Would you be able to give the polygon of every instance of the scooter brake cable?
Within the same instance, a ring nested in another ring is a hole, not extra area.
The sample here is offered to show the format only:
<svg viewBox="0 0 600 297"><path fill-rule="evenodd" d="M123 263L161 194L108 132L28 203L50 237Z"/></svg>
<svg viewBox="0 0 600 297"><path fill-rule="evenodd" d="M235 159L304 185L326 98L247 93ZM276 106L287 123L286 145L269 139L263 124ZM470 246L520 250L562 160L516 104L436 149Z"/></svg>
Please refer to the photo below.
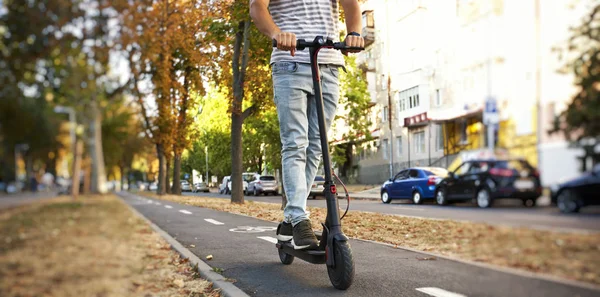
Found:
<svg viewBox="0 0 600 297"><path fill-rule="evenodd" d="M341 221L344 217L345 217L349 210L350 202L350 197L347 189L344 184L338 176L332 171L332 173L339 183L341 184L345 191L345 195L348 203L346 209L344 213L340 218Z"/></svg>

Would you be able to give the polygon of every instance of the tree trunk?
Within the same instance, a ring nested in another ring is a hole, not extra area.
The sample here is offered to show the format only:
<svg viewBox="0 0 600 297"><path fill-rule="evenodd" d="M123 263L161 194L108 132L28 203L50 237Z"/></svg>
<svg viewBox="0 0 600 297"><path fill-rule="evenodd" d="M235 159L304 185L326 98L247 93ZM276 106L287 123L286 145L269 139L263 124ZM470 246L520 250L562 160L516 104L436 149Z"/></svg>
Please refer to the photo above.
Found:
<svg viewBox="0 0 600 297"><path fill-rule="evenodd" d="M244 85L247 62L248 62L249 38L249 33L250 21L246 20L239 23L234 46L234 52L232 64L233 72L233 90L231 140L232 166L232 174L231 179L232 183L231 196L231 203L244 204L242 173L243 169L242 130L243 120L255 109L251 107L242 112L242 104L244 96ZM241 57L241 66L240 63L240 55Z"/></svg>
<svg viewBox="0 0 600 297"><path fill-rule="evenodd" d="M231 133L232 141L231 145L232 161L232 174L231 179L232 183L231 196L231 202L243 204L244 203L243 188L243 183L242 176L243 170L242 166L243 162L242 139L242 127L243 119L241 118L242 114L232 114L232 127Z"/></svg>
<svg viewBox="0 0 600 297"><path fill-rule="evenodd" d="M167 154L165 154L166 165L165 176L166 192L167 194L171 194L172 192L172 190L170 178L171 162L171 157Z"/></svg>
<svg viewBox="0 0 600 297"><path fill-rule="evenodd" d="M119 165L120 179L120 184L119 191L122 191L125 183L125 178L124 173L125 175L125 170L123 165Z"/></svg>
<svg viewBox="0 0 600 297"><path fill-rule="evenodd" d="M181 169L181 155L177 154L175 154L173 164L173 185L172 194L181 195L180 175Z"/></svg>
<svg viewBox="0 0 600 297"><path fill-rule="evenodd" d="M164 149L162 144L157 144L156 147L157 151L157 155L159 162L158 176L158 180L157 195L164 195L166 192L166 177L165 179L166 171L166 162L164 153Z"/></svg>
<svg viewBox="0 0 600 297"><path fill-rule="evenodd" d="M106 179L105 166L102 145L102 138L101 125L102 123L101 112L95 99L90 105L90 113L91 115L89 125L89 139L88 146L89 154L92 159L91 168L91 191L94 193L99 193L103 194L107 192L106 185Z"/></svg>
<svg viewBox="0 0 600 297"><path fill-rule="evenodd" d="M92 172L91 174L92 169L91 168L92 166L90 157L89 156L84 159L83 165L84 173L83 188L81 192L86 195L90 193L91 192Z"/></svg>

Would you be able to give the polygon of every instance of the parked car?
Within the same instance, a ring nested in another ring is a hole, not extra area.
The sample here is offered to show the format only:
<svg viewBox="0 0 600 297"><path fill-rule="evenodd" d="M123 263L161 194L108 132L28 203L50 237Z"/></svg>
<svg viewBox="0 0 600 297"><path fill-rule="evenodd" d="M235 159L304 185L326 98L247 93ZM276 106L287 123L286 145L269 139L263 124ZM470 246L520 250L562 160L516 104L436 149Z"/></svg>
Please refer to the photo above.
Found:
<svg viewBox="0 0 600 297"><path fill-rule="evenodd" d="M200 192L209 193L210 191L210 190L207 184L203 182L199 182L199 183L194 184L192 192L195 193Z"/></svg>
<svg viewBox="0 0 600 297"><path fill-rule="evenodd" d="M224 176L222 182L219 186L219 194L229 194L231 191L231 185L230 176Z"/></svg>
<svg viewBox="0 0 600 297"><path fill-rule="evenodd" d="M435 167L417 167L415 168L411 168L400 171L394 178L390 179L383 184L381 188L381 198L383 203L389 203L394 199L411 199L414 204L421 204L424 199L433 199L435 195L436 184L440 182L449 173L446 169Z"/></svg>
<svg viewBox="0 0 600 297"><path fill-rule="evenodd" d="M149 184L147 189L149 190L147 191L156 191L158 188L158 184L157 182L153 182Z"/></svg>
<svg viewBox="0 0 600 297"><path fill-rule="evenodd" d="M600 164L597 164L591 171L583 173L582 175L578 177L559 184L553 185L551 188L551 199L553 203L557 205L561 212L568 213L578 212L580 208L590 205L600 205L600 199L599 195L600 191Z"/></svg>
<svg viewBox="0 0 600 297"><path fill-rule="evenodd" d="M181 191L183 192L186 191L190 192L192 191L192 187L190 183L187 181L185 180L180 182L181 187Z"/></svg>
<svg viewBox="0 0 600 297"><path fill-rule="evenodd" d="M472 160L462 163L454 172L450 172L438 185L436 189L436 202L441 205L444 205L451 201L466 200L475 200L478 207L485 208L492 206L495 199L505 198L520 199L527 206L535 206L537 198L541 196L542 190L540 182L539 172L534 168L524 159L486 159L484 160Z"/></svg>
<svg viewBox="0 0 600 297"><path fill-rule="evenodd" d="M309 197L311 197L315 200L317 196L324 196L324 192L323 194L324 188L325 179L323 176L317 175L314 180L310 189L310 192Z"/></svg>
<svg viewBox="0 0 600 297"><path fill-rule="evenodd" d="M265 175L255 174L252 179L248 184L247 188L245 192L246 195L252 195L256 196L262 194L266 195L270 194L277 195L278 193L278 183L274 176L269 175Z"/></svg>

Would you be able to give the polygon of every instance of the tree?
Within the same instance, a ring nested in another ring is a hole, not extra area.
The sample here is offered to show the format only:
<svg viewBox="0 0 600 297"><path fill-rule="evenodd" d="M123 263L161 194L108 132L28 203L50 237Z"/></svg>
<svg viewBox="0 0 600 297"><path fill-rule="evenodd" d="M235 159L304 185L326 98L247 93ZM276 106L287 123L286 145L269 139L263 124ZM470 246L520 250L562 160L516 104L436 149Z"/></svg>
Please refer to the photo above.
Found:
<svg viewBox="0 0 600 297"><path fill-rule="evenodd" d="M571 142L573 146L582 148L585 153L585 158L591 157L595 163L600 162L600 155L594 148L600 144L600 4L596 4L580 25L571 29L572 35L569 41L568 53L574 56L566 66L575 75L575 84L580 88L567 107L555 120L554 128L551 133L562 131L567 139ZM583 169L585 170L586 162L583 162Z"/></svg>
<svg viewBox="0 0 600 297"><path fill-rule="evenodd" d="M347 72L340 72L340 96L338 112L336 116L336 120L341 122L343 127L348 127L348 130L343 133L342 138L342 143L333 147L332 161L340 168L340 176L345 177L349 177L349 171L353 169L353 152L357 144L362 142L371 140L370 130L371 124L369 118L370 100L370 96L367 89L367 84L365 75L361 69L356 65L355 57L345 57L346 66Z"/></svg>

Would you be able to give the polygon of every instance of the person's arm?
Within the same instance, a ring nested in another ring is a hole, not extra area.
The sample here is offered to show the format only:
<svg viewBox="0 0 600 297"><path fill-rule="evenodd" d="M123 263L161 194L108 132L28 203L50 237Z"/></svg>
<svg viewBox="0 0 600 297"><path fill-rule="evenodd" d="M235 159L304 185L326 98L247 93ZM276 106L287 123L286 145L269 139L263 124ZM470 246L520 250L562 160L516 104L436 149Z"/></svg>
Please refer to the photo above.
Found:
<svg viewBox="0 0 600 297"><path fill-rule="evenodd" d="M362 29L362 23L361 12L360 7L357 0L340 0L340 3L345 13L346 20L347 33L354 32L360 33ZM346 45L352 47L364 47L364 40L362 36L358 36L348 35L345 40Z"/></svg>
<svg viewBox="0 0 600 297"><path fill-rule="evenodd" d="M277 41L277 48L280 50L290 51L292 56L295 56L296 44L296 35L293 33L281 31L274 22L268 10L270 0L250 0L250 15L260 32Z"/></svg>

